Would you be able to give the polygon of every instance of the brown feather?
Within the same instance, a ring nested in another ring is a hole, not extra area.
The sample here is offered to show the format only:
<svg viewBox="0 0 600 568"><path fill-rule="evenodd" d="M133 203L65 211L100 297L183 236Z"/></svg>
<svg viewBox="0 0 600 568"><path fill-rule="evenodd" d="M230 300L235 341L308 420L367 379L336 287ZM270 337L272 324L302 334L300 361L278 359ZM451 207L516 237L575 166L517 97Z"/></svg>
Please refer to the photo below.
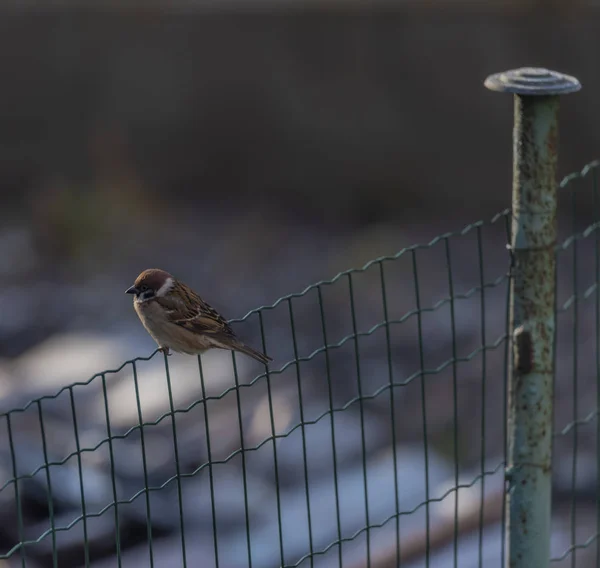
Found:
<svg viewBox="0 0 600 568"><path fill-rule="evenodd" d="M236 351L243 353L266 365L268 362L272 361L272 358L261 352L256 350L253 348L238 341L231 347Z"/></svg>
<svg viewBox="0 0 600 568"><path fill-rule="evenodd" d="M169 311L168 317L171 322L181 326L195 333L207 334L206 333L223 335L233 338L235 334L225 319L213 308L185 284L178 282L177 284L181 297L173 298L173 295L159 297L155 299L158 303Z"/></svg>

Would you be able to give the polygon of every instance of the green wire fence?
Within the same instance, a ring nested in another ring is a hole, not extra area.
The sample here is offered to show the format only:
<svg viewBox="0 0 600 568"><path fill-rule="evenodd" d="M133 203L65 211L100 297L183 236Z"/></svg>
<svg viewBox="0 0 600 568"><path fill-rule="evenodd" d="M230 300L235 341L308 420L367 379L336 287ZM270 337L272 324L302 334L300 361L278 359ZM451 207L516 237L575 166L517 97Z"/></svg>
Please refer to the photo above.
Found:
<svg viewBox="0 0 600 568"><path fill-rule="evenodd" d="M565 177L559 185L559 210L565 213L561 231L570 234L559 241L556 251L558 269L556 315L557 325L556 334L557 344L556 355L555 397L568 399L568 404L555 405L553 446L554 450L553 470L554 508L565 515L563 522L568 529L568 546L552 555L552 565L567 566L594 566L600 562L600 493L598 486L600 479L600 426L597 420L600 396L600 293L598 286L600 271L600 206L598 187L598 171L600 161L596 160L585 166L581 171ZM587 227L581 227L584 219L591 221ZM590 523L590 513L596 518ZM587 524L581 522L582 517L587 519ZM582 479L583 470L586 477Z"/></svg>
<svg viewBox="0 0 600 568"><path fill-rule="evenodd" d="M388 256L378 258L257 309L232 324L247 326L275 361L258 373L254 361L221 352L180 359L156 352L42 396L0 410L0 566L63 567L320 567L515 566L597 566L600 562L600 349L600 202L597 161L564 179L558 186L559 238L550 245L550 279L553 334L546 338L555 403L548 432L535 429L546 403L537 365L539 344L518 301L537 302L519 284L523 279L523 251L532 245L519 240L520 195L546 187L516 178L512 209ZM515 128L516 142L530 117L552 105L554 92L533 104L515 97L523 113ZM547 436L554 449L552 467L542 468L537 453ZM527 564L516 556L526 546L537 550L525 553ZM523 431L537 435L519 446ZM540 407L527 410L520 395ZM522 520L539 522L529 533ZM533 255L547 249L534 241Z"/></svg>

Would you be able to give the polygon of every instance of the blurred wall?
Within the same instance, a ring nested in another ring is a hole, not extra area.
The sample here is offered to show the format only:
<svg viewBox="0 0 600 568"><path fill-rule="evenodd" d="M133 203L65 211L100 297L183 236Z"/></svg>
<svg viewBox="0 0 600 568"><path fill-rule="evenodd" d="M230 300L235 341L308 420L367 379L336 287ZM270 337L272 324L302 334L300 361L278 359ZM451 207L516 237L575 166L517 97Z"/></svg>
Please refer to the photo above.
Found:
<svg viewBox="0 0 600 568"><path fill-rule="evenodd" d="M58 182L81 187L137 187L136 200L151 195L174 204L224 202L289 210L314 220L351 219L356 221L421 216L486 215L509 204L512 109L511 97L488 92L481 84L489 73L525 65L540 65L577 75L585 89L565 99L561 113L561 176L598 156L600 116L595 104L600 90L597 56L600 51L600 13L597 4L545 2L501 3L322 3L297 1L277 3L97 3L86 9L67 3L49 7L4 5L0 19L0 181L6 208L28 213L30 203Z"/></svg>

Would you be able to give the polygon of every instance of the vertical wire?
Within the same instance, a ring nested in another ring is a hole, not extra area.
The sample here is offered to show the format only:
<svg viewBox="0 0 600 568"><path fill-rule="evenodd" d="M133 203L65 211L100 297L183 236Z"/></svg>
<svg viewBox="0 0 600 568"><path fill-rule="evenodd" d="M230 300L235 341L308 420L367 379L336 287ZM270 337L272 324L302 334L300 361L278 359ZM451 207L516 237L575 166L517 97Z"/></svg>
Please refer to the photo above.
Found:
<svg viewBox="0 0 600 568"><path fill-rule="evenodd" d="M140 441L142 457L143 474L145 493L146 508L147 514L146 523L149 553L150 568L154 567L153 541L152 530L151 511L149 487L145 439L145 435L142 411L136 362L132 360L132 366L134 386L135 390L138 419L140 426Z"/></svg>
<svg viewBox="0 0 600 568"><path fill-rule="evenodd" d="M348 280L352 321L352 330L354 341L355 358L357 377L357 387L359 402L359 408L361 431L362 465L364 479L363 483L365 498L366 541L367 564L367 568L371 567L371 543L368 489L368 474L366 456L366 438L364 416L364 400L362 390L362 386L360 366L360 357L357 326L352 274L348 273Z"/></svg>
<svg viewBox="0 0 600 568"><path fill-rule="evenodd" d="M400 566L401 551L400 538L400 509L399 498L398 475L397 450L396 428L395 417L395 406L393 372L393 367L391 343L389 317L385 279L384 263L380 260L379 266L381 289L386 340L386 349L388 364L388 375L390 387L390 408L393 454L393 468L395 507L396 537L396 566Z"/></svg>
<svg viewBox="0 0 600 568"><path fill-rule="evenodd" d="M302 393L300 366L295 326L295 322L293 312L292 299L289 297L288 302L294 357L295 361L297 385L298 390L300 426L301 430L305 485L307 514L310 557L309 558L310 566L314 567L314 552L312 522L310 500L310 493L308 475L307 453L306 442L305 420Z"/></svg>
<svg viewBox="0 0 600 568"><path fill-rule="evenodd" d="M425 491L425 510L426 532L425 563L426 568L430 567L430 498L429 475L429 458L427 416L426 391L426 378L423 345L423 336L422 313L418 272L417 253L416 249L412 249L412 256L413 278L415 290L415 303L418 333L419 353L419 360L421 376L421 407L423 423L424 457Z"/></svg>
<svg viewBox="0 0 600 568"><path fill-rule="evenodd" d="M572 342L573 340L573 400L572 404L573 420L573 454L571 471L572 475L571 493L572 493L570 517L571 519L571 547L576 544L577 505L576 500L577 463L578 441L578 350L578 317L579 313L578 282L578 239L574 238L573 243L572 280L573 292L573 312L574 318ZM576 235L577 222L576 221L577 206L576 197L576 184L573 184L571 195L572 234ZM571 568L575 568L577 551L574 547L571 556Z"/></svg>
<svg viewBox="0 0 600 568"><path fill-rule="evenodd" d="M171 417L176 475L179 510L179 518L181 534L182 558L182 564L183 568L187 568L186 543L183 504L182 483L178 445L178 440L176 424L176 418L168 360L168 356L166 352L163 353L169 402L169 406Z"/></svg>
<svg viewBox="0 0 600 568"><path fill-rule="evenodd" d="M453 378L452 382L453 392L453 403L454 425L453 429L454 451L454 476L456 489L455 494L454 519L454 550L453 555L455 568L458 566L458 535L459 483L459 463L458 440L458 406L457 399L458 395L457 386L457 356L456 333L455 310L454 287L452 274L451 255L449 239L445 237L445 248L448 277L450 304L451 331L452 337L452 360Z"/></svg>
<svg viewBox="0 0 600 568"><path fill-rule="evenodd" d="M338 476L337 455L335 430L333 392L331 378L331 372L329 350L324 304L321 284L317 288L325 353L325 359L327 380L329 411L330 411L331 427L332 455L333 465L334 487L336 510L336 521L338 549L338 562L339 568L343 567L342 538L339 489L338 482Z"/></svg>
<svg viewBox="0 0 600 568"><path fill-rule="evenodd" d="M40 424L43 455L46 473L46 481L48 488L48 509L52 543L52 564L53 568L58 568L58 554L56 538L56 532L54 507L52 486L50 473L50 469L48 457L47 442L45 431L43 416L42 405L41 400L38 399L36 402Z"/></svg>
<svg viewBox="0 0 600 568"><path fill-rule="evenodd" d="M480 568L483 566L483 542L484 520L485 496L485 469L486 447L486 421L485 417L486 405L487 352L486 343L485 291L484 260L481 226L477 226L477 233L478 252L479 266L479 281L481 290L480 297L480 314L481 318L480 323L481 333L480 337L482 350L482 371L481 394L481 443L480 447L481 459L480 476L481 474L481 489L480 498L478 558Z"/></svg>
<svg viewBox="0 0 600 568"><path fill-rule="evenodd" d="M277 513L278 538L280 553L280 565L284 566L285 562L283 538L283 531L281 505L279 467L277 447L277 430L275 422L275 417L273 403L271 377L268 365L265 365L265 374L266 380L269 411L270 424L273 443L273 451L274 469ZM263 352L266 352L266 342L263 312L259 310L258 314Z"/></svg>
<svg viewBox="0 0 600 568"><path fill-rule="evenodd" d="M115 464L113 446L113 442L109 412L107 391L106 384L106 377L103 372L101 376L104 404L107 432L107 439L109 452L111 480L113 499L115 523L115 538L117 562L119 568L122 566L119 517L118 504L118 499L116 482Z"/></svg>
<svg viewBox="0 0 600 568"><path fill-rule="evenodd" d="M595 294L596 306L595 321L596 343L596 387L597 391L596 402L597 406L596 411L600 413L600 239L599 228L596 226L594 231L595 235ZM596 521L596 533L600 535L600 414L597 414L596 421L597 472L596 499L597 516ZM598 192L597 169L594 169L592 173L593 199L593 207L594 223L596 224L600 221ZM596 541L596 564L600 566L600 537Z"/></svg>
<svg viewBox="0 0 600 568"><path fill-rule="evenodd" d="M26 557L24 543L24 535L22 506L19 488L19 481L16 455L12 431L11 416L10 412L6 414L7 428L7 433L12 464L12 469L15 498L15 502L17 509L17 526L19 538L19 549L22 568L26 568Z"/></svg>
<svg viewBox="0 0 600 568"><path fill-rule="evenodd" d="M206 387L202 363L200 354L197 356L198 362L199 372L201 387L201 393L204 409L204 423L206 435L207 455L208 463L209 487L211 503L211 509L213 529L213 543L215 559L215 568L219 568L218 537L216 508L214 482L214 466L212 456L212 449L210 437L208 410L208 405Z"/></svg>
<svg viewBox="0 0 600 568"><path fill-rule="evenodd" d="M508 455L508 378L509 374L512 370L511 358L509 357L511 346L510 323L510 313L511 287L513 279L513 262L514 264L513 251L510 249L511 245L511 229L512 213L505 215L505 232L507 245L509 252L509 267L506 291L505 314L505 332L503 376L504 383L503 388L502 412L503 418L503 461L506 472ZM501 539L500 566L504 568L505 562L506 546L506 498L502 499L501 514Z"/></svg>
<svg viewBox="0 0 600 568"><path fill-rule="evenodd" d="M83 479L83 469L81 455L81 447L80 443L77 418L73 388L74 387L69 386L70 403L73 420L74 434L75 439L80 491L82 511L83 544L84 550L84 566L89 566L90 564L87 518L85 495Z"/></svg>
<svg viewBox="0 0 600 568"><path fill-rule="evenodd" d="M233 350L231 353L233 364L235 387L236 396L238 411L238 415L242 471L244 498L246 533L246 540L248 555L248 568L252 568L252 550L251 545L250 522L248 498L248 488L246 464L246 453L244 437L243 419L242 414L240 387L236 361Z"/></svg>

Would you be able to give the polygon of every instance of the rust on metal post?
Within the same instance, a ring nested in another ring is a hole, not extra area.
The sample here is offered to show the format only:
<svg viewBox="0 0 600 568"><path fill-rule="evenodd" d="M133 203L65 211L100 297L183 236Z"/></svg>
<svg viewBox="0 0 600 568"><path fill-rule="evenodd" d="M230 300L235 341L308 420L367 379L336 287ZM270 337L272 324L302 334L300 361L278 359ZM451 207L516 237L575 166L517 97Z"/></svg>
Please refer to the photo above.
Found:
<svg viewBox="0 0 600 568"><path fill-rule="evenodd" d="M512 349L511 374L508 381L508 405L507 522L508 553L507 564L510 568L548 568L550 555L551 484L555 306L557 187L557 155L559 95L580 90L580 84L575 78L544 69L524 68L490 76L484 84L489 89L514 94L512 233L511 240L512 256L510 322Z"/></svg>

